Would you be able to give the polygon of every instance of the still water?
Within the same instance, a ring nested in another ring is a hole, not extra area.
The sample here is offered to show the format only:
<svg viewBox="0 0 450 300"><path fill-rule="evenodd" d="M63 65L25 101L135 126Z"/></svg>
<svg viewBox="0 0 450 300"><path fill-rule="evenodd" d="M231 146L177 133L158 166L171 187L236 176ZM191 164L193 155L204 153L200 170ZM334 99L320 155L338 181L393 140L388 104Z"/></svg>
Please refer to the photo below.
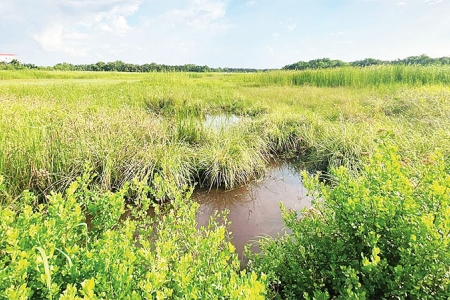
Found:
<svg viewBox="0 0 450 300"><path fill-rule="evenodd" d="M200 208L198 213L197 220L200 226L206 225L214 211L221 211L225 209L229 210L228 219L231 223L229 229L232 233L232 242L235 246L236 250L242 261L242 256L245 244L257 240L259 237L267 235L276 237L278 233L282 233L286 230L281 217L281 211L279 205L280 201L289 209L294 209L299 211L304 207L311 207L311 200L306 195L306 190L302 184L301 175L288 163L282 163L270 167L266 175L263 179L235 189L225 191L223 190L199 191L194 192L193 199L200 203Z"/></svg>
<svg viewBox="0 0 450 300"><path fill-rule="evenodd" d="M206 115L205 117L204 126L205 128L209 128L216 132L219 132L225 130L234 125L238 124L242 119L242 117L237 116L233 114L229 115L223 114L219 114L217 115Z"/></svg>

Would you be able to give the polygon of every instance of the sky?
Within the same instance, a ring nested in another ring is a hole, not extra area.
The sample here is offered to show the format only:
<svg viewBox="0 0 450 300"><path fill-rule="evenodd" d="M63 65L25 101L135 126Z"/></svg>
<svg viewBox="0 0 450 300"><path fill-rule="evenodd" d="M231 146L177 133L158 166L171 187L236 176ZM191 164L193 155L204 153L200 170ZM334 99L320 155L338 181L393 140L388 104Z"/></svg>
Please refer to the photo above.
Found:
<svg viewBox="0 0 450 300"><path fill-rule="evenodd" d="M154 62L160 64L174 65L193 64L214 67L259 68L279 68L292 63L326 57L346 61L352 61L370 58L389 60L424 54L433 57L450 56L450 0L241 0L9 0L0 0L0 53L15 53L22 62L45 66L63 62L75 64L87 64L120 60L128 63L141 64Z"/></svg>

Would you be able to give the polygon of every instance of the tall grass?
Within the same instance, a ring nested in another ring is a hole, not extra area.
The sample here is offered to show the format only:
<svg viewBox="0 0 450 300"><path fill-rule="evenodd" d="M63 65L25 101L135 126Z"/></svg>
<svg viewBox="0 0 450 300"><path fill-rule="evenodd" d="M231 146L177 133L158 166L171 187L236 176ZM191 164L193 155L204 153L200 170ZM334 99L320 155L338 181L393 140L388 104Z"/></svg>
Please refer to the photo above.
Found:
<svg viewBox="0 0 450 300"><path fill-rule="evenodd" d="M355 67L344 67L332 69L305 70L303 71L280 71L254 74L252 77L243 75L244 81L248 84L256 86L261 85L293 85L297 86L308 85L320 87L338 87L342 86L351 87L362 87L388 85L433 85L440 84L445 85L450 83L450 67L446 66L410 66L395 65L391 66L374 66L361 68Z"/></svg>
<svg viewBox="0 0 450 300"><path fill-rule="evenodd" d="M200 183L211 188L215 186L222 186L226 188L231 188L244 183L265 171L265 166L269 157L267 149L267 144L264 138L251 129L250 124L243 122L232 127L218 132L211 131L212 137L210 141L197 151L197 159Z"/></svg>
<svg viewBox="0 0 450 300"><path fill-rule="evenodd" d="M374 150L378 130L392 132L400 152L418 160L432 148L440 147L445 156L450 157L450 90L446 87L447 67L389 67L355 68L293 72L275 72L248 74L220 74L193 76L186 74L141 74L54 72L3 71L8 80L0 81L0 170L10 195L17 195L26 188L44 194L50 189L61 190L81 174L85 165L90 165L98 175L94 182L103 189L117 189L126 181L135 177L152 179L155 174L174 181L179 186L199 183L209 187L224 186L229 188L243 183L263 173L268 160L275 156L293 156L305 161L313 168L326 170L331 166L345 165L357 171L360 158ZM204 125L206 115L236 114L242 118L238 123L219 131L211 130ZM79 81L81 75L90 76ZM11 79L15 76L28 79Z"/></svg>

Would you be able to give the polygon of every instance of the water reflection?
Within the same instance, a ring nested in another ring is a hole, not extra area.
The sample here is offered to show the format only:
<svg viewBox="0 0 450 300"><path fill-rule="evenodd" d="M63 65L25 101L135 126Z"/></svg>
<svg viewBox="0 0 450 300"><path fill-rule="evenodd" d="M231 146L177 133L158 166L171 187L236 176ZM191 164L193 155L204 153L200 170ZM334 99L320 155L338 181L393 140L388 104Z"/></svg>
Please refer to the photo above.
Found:
<svg viewBox="0 0 450 300"><path fill-rule="evenodd" d="M306 189L303 187L300 174L288 162L271 167L264 179L235 189L226 191L222 190L198 191L194 193L193 198L200 203L200 207L197 218L199 225L206 225L210 217L216 210L220 211L226 209L230 210L228 218L231 222L229 229L232 233L232 241L241 259L245 244L263 235L269 235L273 237L285 230L284 224L281 218L281 211L278 203L283 202L286 207L290 209L300 210L304 207L311 207L311 200L306 196Z"/></svg>
<svg viewBox="0 0 450 300"><path fill-rule="evenodd" d="M237 116L233 114L229 115L224 114L220 114L218 115L206 115L205 117L204 126L213 130L217 132L223 131L231 126L236 124L240 122L242 118Z"/></svg>

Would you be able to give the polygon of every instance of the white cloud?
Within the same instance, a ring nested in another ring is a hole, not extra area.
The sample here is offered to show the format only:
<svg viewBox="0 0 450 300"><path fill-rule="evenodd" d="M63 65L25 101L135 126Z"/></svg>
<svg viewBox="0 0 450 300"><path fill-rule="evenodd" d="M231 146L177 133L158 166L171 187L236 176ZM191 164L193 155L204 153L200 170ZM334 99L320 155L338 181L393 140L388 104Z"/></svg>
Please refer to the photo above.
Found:
<svg viewBox="0 0 450 300"><path fill-rule="evenodd" d="M442 2L444 0L423 0L423 2L427 4L432 4L430 5L434 4L438 4Z"/></svg>
<svg viewBox="0 0 450 300"><path fill-rule="evenodd" d="M73 14L80 14L88 12L90 13L102 11L112 11L118 13L130 15L136 12L143 0L98 0L94 1L86 0L48 0L47 3L54 6L59 7L61 11L69 11Z"/></svg>
<svg viewBox="0 0 450 300"><path fill-rule="evenodd" d="M33 38L42 49L46 52L59 52L68 54L75 57L91 57L90 50L100 46L106 37L109 41L114 36L123 38L132 29L128 22L127 18L138 12L142 0L68 0L47 0L38 8L36 13L39 17L39 21L34 17L34 13L31 8L24 9L22 13L25 18L35 19L36 26L29 27L28 30Z"/></svg>
<svg viewBox="0 0 450 300"><path fill-rule="evenodd" d="M49 51L60 51L64 49L64 44L62 36L63 26L62 24L54 24L42 32L33 36L35 40L44 50Z"/></svg>
<svg viewBox="0 0 450 300"><path fill-rule="evenodd" d="M219 21L225 16L226 10L226 2L222 1L198 0L194 0L187 8L183 9L175 9L161 16L162 20L171 22L174 25L178 24L185 25L189 26L195 29L205 29L209 27L213 26L217 27L221 23Z"/></svg>
<svg viewBox="0 0 450 300"><path fill-rule="evenodd" d="M402 57L424 53L431 56L449 55L450 39L446 38L450 30L450 1L434 0L355 0L341 1L346 5L339 5L339 11L333 6L320 5L318 1L290 1L290 5L279 5L278 1L268 1L246 0L242 1L224 0L172 0L166 1L144 0L41 0L38 5L30 5L30 0L0 0L0 30L1 50L18 54L23 61L39 64L53 64L63 61L74 63L91 63L99 60L108 61L119 60L136 63L154 62L168 64L196 63L217 66L277 67L295 61L325 57L333 53L337 59L349 60L370 57L384 59ZM314 52L307 47L314 47Z"/></svg>
<svg viewBox="0 0 450 300"><path fill-rule="evenodd" d="M346 32L342 31L338 31L340 32L334 32L330 33L330 36L341 36L346 34Z"/></svg>
<svg viewBox="0 0 450 300"><path fill-rule="evenodd" d="M286 28L289 32L291 32L296 28L296 24L290 24L292 25L287 25Z"/></svg>
<svg viewBox="0 0 450 300"><path fill-rule="evenodd" d="M55 51L60 51L68 54L74 56L86 56L86 52L82 49L78 49L71 43L66 41L70 40L74 41L86 38L86 35L75 32L64 33L64 26L61 24L52 24L52 25L39 34L34 34L34 40L46 51L52 52Z"/></svg>
<svg viewBox="0 0 450 300"><path fill-rule="evenodd" d="M119 35L125 35L126 33L130 28L128 25L128 23L124 16L118 16L113 19L112 24L114 24L116 30Z"/></svg>
<svg viewBox="0 0 450 300"><path fill-rule="evenodd" d="M96 29L102 31L107 32L111 32L113 29L107 24L103 22L99 22L99 23L96 27Z"/></svg>
<svg viewBox="0 0 450 300"><path fill-rule="evenodd" d="M342 41L339 41L338 44L348 45L352 45L356 43L355 42L350 40L346 40Z"/></svg>

